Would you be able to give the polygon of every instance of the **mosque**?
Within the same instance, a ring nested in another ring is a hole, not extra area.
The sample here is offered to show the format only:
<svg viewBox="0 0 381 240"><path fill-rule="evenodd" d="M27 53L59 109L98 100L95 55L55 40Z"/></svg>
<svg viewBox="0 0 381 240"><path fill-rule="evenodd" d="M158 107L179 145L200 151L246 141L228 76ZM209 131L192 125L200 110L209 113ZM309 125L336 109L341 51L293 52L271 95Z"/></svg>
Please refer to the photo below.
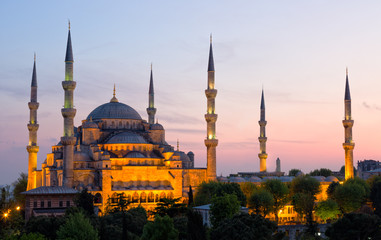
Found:
<svg viewBox="0 0 381 240"><path fill-rule="evenodd" d="M207 88L205 92L207 99L207 112L205 116L207 124L207 136L204 142L207 149L207 168L194 168L194 154L190 151L186 153L166 143L164 126L155 121L156 108L154 102L154 80L151 66L148 97L148 121L144 120L133 107L118 101L115 92L115 85L113 96L110 101L95 108L78 127L74 127L74 118L76 114L73 99L76 83L73 77L73 70L74 62L70 30L69 26L65 63L65 78L62 84L64 91L64 106L61 110L64 121L63 127L64 133L59 142L52 147L52 152L47 154L46 160L42 164L41 169L37 169L37 154L39 150L37 142L37 131L39 126L37 120L37 110L39 106L37 99L37 87L36 58L34 62L31 86L31 98L28 104L30 111L30 120L27 126L29 131L28 157L28 177L26 210L27 218L33 215L42 215L73 204L71 195L81 190L86 189L95 196L95 203L102 212L109 198L113 201L118 193L122 193L133 204L139 204L148 209L154 208L161 198L187 198L190 187L196 189L198 185L204 181L216 181L216 147L218 143L215 132L215 125L217 118L215 111L215 99L217 91L214 87L214 62L211 40L209 55Z"/></svg>

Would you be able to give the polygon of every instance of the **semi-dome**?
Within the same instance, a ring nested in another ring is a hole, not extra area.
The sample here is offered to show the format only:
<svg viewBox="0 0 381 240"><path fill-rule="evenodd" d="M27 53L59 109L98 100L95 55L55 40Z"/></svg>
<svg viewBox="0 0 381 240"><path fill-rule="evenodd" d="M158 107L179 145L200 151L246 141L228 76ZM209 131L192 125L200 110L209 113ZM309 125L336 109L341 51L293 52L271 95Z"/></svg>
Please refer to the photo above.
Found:
<svg viewBox="0 0 381 240"><path fill-rule="evenodd" d="M108 140L106 144L116 144L121 143L119 144L126 143L132 143L139 144L139 143L143 144L147 143L145 139L141 136L137 134L130 132L123 132L112 137Z"/></svg>
<svg viewBox="0 0 381 240"><path fill-rule="evenodd" d="M138 112L131 107L125 104L119 102L113 101L112 102L106 103L97 107L87 116L87 121L91 118L93 119L91 120L106 119L127 119L142 120L142 119Z"/></svg>
<svg viewBox="0 0 381 240"><path fill-rule="evenodd" d="M87 121L87 122L83 124L83 128L98 128L98 124L96 124L96 123L91 121Z"/></svg>
<svg viewBox="0 0 381 240"><path fill-rule="evenodd" d="M132 151L128 153L125 155L125 158L143 158L147 157L142 153L137 151Z"/></svg>
<svg viewBox="0 0 381 240"><path fill-rule="evenodd" d="M157 123L154 124L153 124L150 126L150 130L164 130L163 126L161 124Z"/></svg>

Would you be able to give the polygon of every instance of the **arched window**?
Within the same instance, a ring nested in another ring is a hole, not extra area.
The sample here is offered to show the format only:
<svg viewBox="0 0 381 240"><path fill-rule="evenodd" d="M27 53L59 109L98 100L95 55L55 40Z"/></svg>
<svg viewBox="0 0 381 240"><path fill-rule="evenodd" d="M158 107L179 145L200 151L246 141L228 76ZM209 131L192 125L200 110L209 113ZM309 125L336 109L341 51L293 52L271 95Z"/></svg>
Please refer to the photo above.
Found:
<svg viewBox="0 0 381 240"><path fill-rule="evenodd" d="M100 193L96 193L98 194L95 194L94 199L94 203L102 203L102 197Z"/></svg>
<svg viewBox="0 0 381 240"><path fill-rule="evenodd" d="M130 202L131 202L131 197L130 193L127 197L127 201Z"/></svg>
<svg viewBox="0 0 381 240"><path fill-rule="evenodd" d="M173 199L174 197L174 195L171 191L168 195L169 200L170 199Z"/></svg>
<svg viewBox="0 0 381 240"><path fill-rule="evenodd" d="M140 202L143 203L147 202L147 197L146 193L142 192L144 193L141 193L140 198Z"/></svg>
<svg viewBox="0 0 381 240"><path fill-rule="evenodd" d="M159 195L157 193L155 196L155 202L159 202Z"/></svg>
<svg viewBox="0 0 381 240"><path fill-rule="evenodd" d="M151 191L148 195L148 202L154 202L154 195Z"/></svg>
<svg viewBox="0 0 381 240"><path fill-rule="evenodd" d="M166 195L163 191L160 195L160 200L164 199L165 197L166 199Z"/></svg>
<svg viewBox="0 0 381 240"><path fill-rule="evenodd" d="M132 197L132 203L137 203L139 200L139 196L137 192L135 192Z"/></svg>
<svg viewBox="0 0 381 240"><path fill-rule="evenodd" d="M119 127L120 129L123 128L122 121L119 121Z"/></svg>
<svg viewBox="0 0 381 240"><path fill-rule="evenodd" d="M117 203L118 202L118 198L117 193L114 192L112 195L111 199L111 203Z"/></svg>

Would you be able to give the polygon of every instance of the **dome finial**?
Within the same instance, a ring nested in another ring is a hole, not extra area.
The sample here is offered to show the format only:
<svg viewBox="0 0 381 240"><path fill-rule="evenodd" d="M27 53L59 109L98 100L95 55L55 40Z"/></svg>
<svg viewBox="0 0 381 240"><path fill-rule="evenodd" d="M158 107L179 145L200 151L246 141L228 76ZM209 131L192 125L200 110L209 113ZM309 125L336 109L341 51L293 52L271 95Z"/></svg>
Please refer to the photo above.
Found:
<svg viewBox="0 0 381 240"><path fill-rule="evenodd" d="M115 91L116 87L115 89L115 84L114 82L113 94L113 98L109 101L112 102L118 102L118 99L114 96L116 96L116 92L115 94L116 90Z"/></svg>
<svg viewBox="0 0 381 240"><path fill-rule="evenodd" d="M70 31L71 26L70 25L70 19L68 19L68 30Z"/></svg>

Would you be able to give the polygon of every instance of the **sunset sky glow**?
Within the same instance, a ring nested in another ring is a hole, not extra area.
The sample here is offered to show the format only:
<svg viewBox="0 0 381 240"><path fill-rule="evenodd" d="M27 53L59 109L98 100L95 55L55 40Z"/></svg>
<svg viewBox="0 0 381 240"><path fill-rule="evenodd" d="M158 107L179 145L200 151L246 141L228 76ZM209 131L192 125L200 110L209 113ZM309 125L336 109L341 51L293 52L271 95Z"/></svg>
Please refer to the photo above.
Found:
<svg viewBox="0 0 381 240"><path fill-rule="evenodd" d="M3 106L0 116L0 186L16 180L20 172L27 172L27 156L29 108L30 88L34 51L37 55L38 100L40 104L38 111L38 144L40 148L37 159L39 168L54 144L58 143L64 129L61 111L64 101L64 92L60 83L64 80L64 60L67 36L67 22L70 18L74 60L74 80L78 83L74 93L74 103L77 110L75 125L79 125L93 109L111 99L114 82L116 86L116 97L139 112L143 119L147 119L148 93L150 64L153 63L156 116L165 129L167 142L174 146L179 138L181 151L195 152L195 167L206 167L206 148L203 141L206 136L206 123L204 117L206 110L207 67L209 47L209 34L213 33L213 45L216 75L216 112L218 116L216 126L219 143L217 150L217 176L244 171L259 171L258 151L260 94L263 85L266 103L268 170L275 171L275 158L280 157L282 171L298 168L305 172L322 167L338 171L344 163L344 129L342 125L344 114L345 69L348 66L352 103L354 152L355 166L358 160L368 159L381 160L380 138L381 134L381 2L377 1L254 1L89 1L63 1L3 1L0 5L1 22L0 99Z"/></svg>

